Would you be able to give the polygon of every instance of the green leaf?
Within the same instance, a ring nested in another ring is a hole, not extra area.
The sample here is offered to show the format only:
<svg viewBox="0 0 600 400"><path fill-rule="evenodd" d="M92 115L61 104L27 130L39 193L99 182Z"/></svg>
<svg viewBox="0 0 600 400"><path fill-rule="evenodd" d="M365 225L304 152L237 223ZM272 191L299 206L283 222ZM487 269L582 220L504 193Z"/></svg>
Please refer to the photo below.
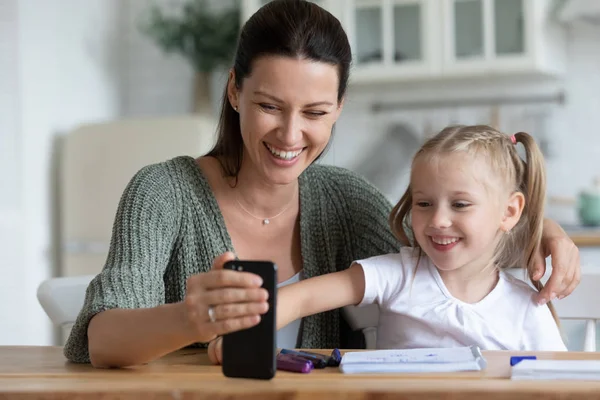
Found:
<svg viewBox="0 0 600 400"><path fill-rule="evenodd" d="M151 7L147 19L140 25L140 30L149 37L166 53L174 53L183 56L197 71L210 72L219 66L232 63L240 27L240 12L238 6L218 12L209 9L206 0L190 0L181 6L178 15L166 15L161 8L155 5Z"/></svg>

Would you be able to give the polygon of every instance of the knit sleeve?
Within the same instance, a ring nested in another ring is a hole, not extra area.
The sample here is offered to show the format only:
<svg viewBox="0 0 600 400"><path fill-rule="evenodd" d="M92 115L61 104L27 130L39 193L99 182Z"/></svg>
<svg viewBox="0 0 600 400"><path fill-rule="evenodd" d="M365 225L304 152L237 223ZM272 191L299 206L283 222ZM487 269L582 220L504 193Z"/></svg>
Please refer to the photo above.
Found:
<svg viewBox="0 0 600 400"><path fill-rule="evenodd" d="M163 276L171 258L178 230L179 206L166 163L149 165L140 170L128 184L121 198L114 222L109 252L104 268L91 282L87 289L83 307L78 316L65 346L64 354L70 361L82 363L89 362L87 330L89 322L94 315L102 311L115 308L147 308L157 306L165 302L165 292Z"/></svg>

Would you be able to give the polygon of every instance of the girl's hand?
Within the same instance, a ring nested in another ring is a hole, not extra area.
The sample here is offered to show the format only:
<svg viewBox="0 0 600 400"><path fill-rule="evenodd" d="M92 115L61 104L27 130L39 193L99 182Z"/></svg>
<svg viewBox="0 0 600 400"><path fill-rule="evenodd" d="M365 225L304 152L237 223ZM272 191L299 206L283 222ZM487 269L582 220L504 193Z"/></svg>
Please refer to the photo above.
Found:
<svg viewBox="0 0 600 400"><path fill-rule="evenodd" d="M542 240L540 248L540 252L536 258L536 264L533 279L538 280L543 277L546 269L545 258L551 255L552 259L552 273L544 288L540 292L537 296L537 300L539 304L544 304L557 298L561 299L571 294L579 283L581 278L580 261L579 250L563 229L554 221L545 219Z"/></svg>
<svg viewBox="0 0 600 400"><path fill-rule="evenodd" d="M186 295L184 301L184 320L190 336L194 342L206 343L223 334L248 328L257 325L260 321L260 315L265 313L268 309L267 297L269 293L261 287L262 279L255 274L222 269L225 262L236 259L232 252L227 252L216 258L210 271L189 277L186 283Z"/></svg>

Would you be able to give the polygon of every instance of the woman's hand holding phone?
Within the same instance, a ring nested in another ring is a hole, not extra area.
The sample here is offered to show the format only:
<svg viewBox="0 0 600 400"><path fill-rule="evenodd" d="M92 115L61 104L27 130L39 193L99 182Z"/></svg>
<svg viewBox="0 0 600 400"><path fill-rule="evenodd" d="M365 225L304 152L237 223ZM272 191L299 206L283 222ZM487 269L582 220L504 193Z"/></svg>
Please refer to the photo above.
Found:
<svg viewBox="0 0 600 400"><path fill-rule="evenodd" d="M262 288L262 278L251 273L223 269L225 263L235 259L234 253L228 252L216 258L210 271L189 277L186 283L186 295L184 301L184 319L195 342L209 342L221 335L255 326L260 322L260 316L268 311L268 291Z"/></svg>

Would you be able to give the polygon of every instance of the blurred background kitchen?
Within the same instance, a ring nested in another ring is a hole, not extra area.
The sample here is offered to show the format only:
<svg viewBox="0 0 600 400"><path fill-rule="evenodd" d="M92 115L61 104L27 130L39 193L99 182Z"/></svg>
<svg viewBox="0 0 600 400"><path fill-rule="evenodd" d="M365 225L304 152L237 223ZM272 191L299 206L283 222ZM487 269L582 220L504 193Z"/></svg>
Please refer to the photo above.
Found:
<svg viewBox="0 0 600 400"><path fill-rule="evenodd" d="M29 345L60 343L62 339L38 303L35 292L42 281L51 277L96 274L103 266L118 198L131 176L144 165L182 154L198 156L210 148L231 52L239 26L267 0L154 1L138 0L0 0L0 169L0 340L0 344ZM320 4L341 20L351 40L355 61L344 111L336 127L333 145L322 162L350 168L364 175L395 202L405 187L410 158L425 137L449 124L489 123L508 133L527 131L534 135L545 153L549 178L547 216L561 222L581 247L583 267L600 269L600 193L600 142L596 131L600 125L600 2L591 0L319 0ZM569 348L581 347L577 324ZM189 38L197 38L198 54L189 51Z"/></svg>

